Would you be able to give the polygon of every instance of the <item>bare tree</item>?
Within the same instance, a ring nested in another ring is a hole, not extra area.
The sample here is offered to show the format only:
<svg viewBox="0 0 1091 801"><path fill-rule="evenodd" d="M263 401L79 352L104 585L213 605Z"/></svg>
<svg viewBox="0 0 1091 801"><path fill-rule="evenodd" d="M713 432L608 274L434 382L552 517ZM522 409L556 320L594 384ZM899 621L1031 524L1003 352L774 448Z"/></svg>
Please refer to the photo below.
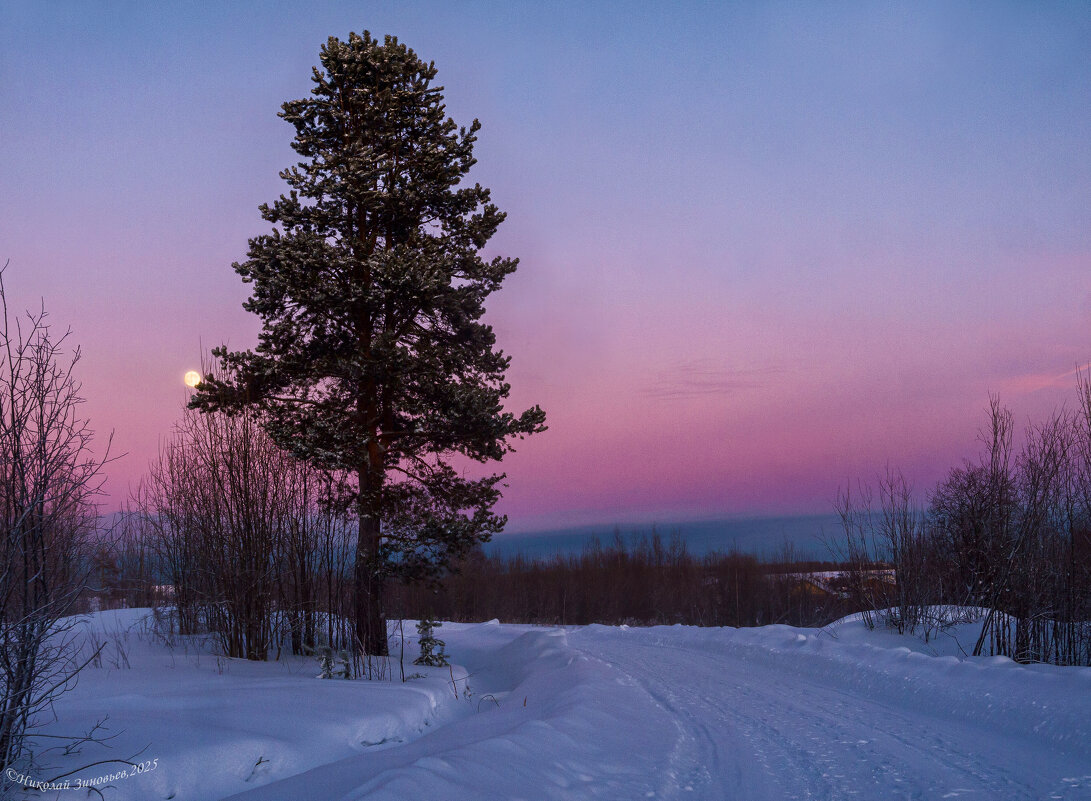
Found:
<svg viewBox="0 0 1091 801"><path fill-rule="evenodd" d="M257 409L245 408L233 413L184 411L170 439L162 447L137 495L142 527L172 587L180 634L206 631L217 637L226 656L266 660L274 649L278 656L285 640L293 654L313 653L319 643L358 653L354 632L345 627L353 619L344 592L351 587L350 510L332 505L330 499L343 496L335 477L319 471L278 447L260 424Z"/></svg>
<svg viewBox="0 0 1091 801"><path fill-rule="evenodd" d="M972 616L981 618L982 626L971 653L1004 655L1025 663L1091 664L1091 476L1091 379L1080 371L1078 411L1057 410L1044 421L1028 425L1017 452L1013 446L1013 416L994 395L990 397L987 428L981 432L982 452L980 459L951 470L931 494L927 515L913 509L909 485L891 470L879 482L879 509L871 510L871 492L864 486L855 498L844 491L836 503L844 526L849 593L870 626L878 619L902 632L930 635L933 630ZM867 580L868 570L881 560L890 560L895 580L888 590Z"/></svg>
<svg viewBox="0 0 1091 801"><path fill-rule="evenodd" d="M99 527L95 500L100 491L105 456L96 458L91 451L92 431L78 410L83 401L73 370L81 357L78 347L67 352L69 332L55 337L44 310L11 319L2 278L6 265L0 272L0 576L0 769L29 761L33 751L32 733L41 715L70 685L81 666L78 657L80 645L66 618L86 583L87 548Z"/></svg>
<svg viewBox="0 0 1091 801"><path fill-rule="evenodd" d="M159 528L161 549L173 580L183 633L194 632L200 622L219 637L226 656L265 660L273 637L273 605L276 586L275 555L290 501L286 472L291 458L277 448L247 412L234 416L186 412L153 467L141 494L150 525Z"/></svg>

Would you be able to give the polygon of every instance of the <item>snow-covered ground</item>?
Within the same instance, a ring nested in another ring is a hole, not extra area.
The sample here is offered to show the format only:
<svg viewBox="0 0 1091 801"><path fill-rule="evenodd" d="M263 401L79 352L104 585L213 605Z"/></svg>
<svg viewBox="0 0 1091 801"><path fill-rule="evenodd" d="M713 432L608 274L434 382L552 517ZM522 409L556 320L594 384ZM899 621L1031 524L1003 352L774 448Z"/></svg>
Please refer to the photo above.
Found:
<svg viewBox="0 0 1091 801"><path fill-rule="evenodd" d="M289 659L263 664L217 658L190 640L169 648L152 634L140 610L100 613L86 623L109 637L101 667L88 668L59 705L49 733L74 733L109 715L110 749L92 745L64 764L133 757L155 769L112 781L105 797L130 801L177 798L181 801L352 801L356 799L901 799L1091 799L1091 669L1017 665L1003 658L966 659L957 641L972 642L972 623L927 644L848 621L820 630L772 626L755 629L582 627L563 630L525 626L446 624L439 632L458 667L448 670L406 666L407 672L428 674L405 683L319 680L314 660ZM105 764L80 772L68 780L115 773L125 766ZM85 789L50 794L53 798L87 798Z"/></svg>

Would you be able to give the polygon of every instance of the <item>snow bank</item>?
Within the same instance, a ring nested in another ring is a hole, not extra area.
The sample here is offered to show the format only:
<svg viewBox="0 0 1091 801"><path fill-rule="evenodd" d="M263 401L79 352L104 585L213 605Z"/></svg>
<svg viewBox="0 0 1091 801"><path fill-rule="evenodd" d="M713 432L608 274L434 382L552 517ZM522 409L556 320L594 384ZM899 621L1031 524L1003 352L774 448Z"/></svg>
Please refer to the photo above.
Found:
<svg viewBox="0 0 1091 801"><path fill-rule="evenodd" d="M667 763L673 724L667 713L631 680L602 661L580 654L568 645L566 632L491 625L458 627L449 623L443 630L452 655L469 665L474 713L404 747L351 757L269 786L232 797L232 801L296 801L301 798L388 800L414 798L470 799L637 798L656 795L658 767Z"/></svg>
<svg viewBox="0 0 1091 801"><path fill-rule="evenodd" d="M106 719L104 733L113 736L106 747L89 744L78 757L52 761L53 772L42 769L42 779L76 766L110 758L154 763L153 769L113 783L107 797L121 801L146 801L157 798L208 801L282 779L336 759L407 743L467 712L452 693L449 670L406 666L428 676L405 683L319 680L316 660L295 657L267 663L222 658L210 653L210 644L193 637L174 637L172 646L153 633L148 609L99 612L80 623L104 645L99 667L90 666L81 673L76 687L56 706L61 719L43 729L52 736L84 733L99 720ZM102 776L125 766L115 763L80 771L69 778ZM461 681L465 672L456 670L453 675Z"/></svg>

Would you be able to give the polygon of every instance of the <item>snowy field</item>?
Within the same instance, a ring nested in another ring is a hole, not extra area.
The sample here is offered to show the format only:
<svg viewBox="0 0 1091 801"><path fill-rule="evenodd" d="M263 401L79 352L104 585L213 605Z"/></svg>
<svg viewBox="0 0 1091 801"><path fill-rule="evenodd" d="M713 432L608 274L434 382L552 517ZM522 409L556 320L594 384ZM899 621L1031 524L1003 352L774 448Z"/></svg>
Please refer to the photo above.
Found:
<svg viewBox="0 0 1091 801"><path fill-rule="evenodd" d="M427 674L404 683L319 680L314 660L289 659L263 664L218 658L198 641L176 641L173 648L152 634L145 609L99 613L85 622L108 640L100 666L86 669L46 730L55 734L80 732L108 714L109 748L88 744L78 757L53 758L54 766L136 757L146 772L110 782L107 800L351 801L355 799L744 799L1091 799L1091 669L1017 665L1003 658L966 659L957 641L972 642L973 624L928 644L847 621L821 630L773 626L755 629L582 627L563 630L525 626L448 624L438 631L458 668L412 667L415 645L407 650L406 672ZM68 781L116 773L125 766L105 763L71 776ZM69 790L26 797L87 798L87 790Z"/></svg>

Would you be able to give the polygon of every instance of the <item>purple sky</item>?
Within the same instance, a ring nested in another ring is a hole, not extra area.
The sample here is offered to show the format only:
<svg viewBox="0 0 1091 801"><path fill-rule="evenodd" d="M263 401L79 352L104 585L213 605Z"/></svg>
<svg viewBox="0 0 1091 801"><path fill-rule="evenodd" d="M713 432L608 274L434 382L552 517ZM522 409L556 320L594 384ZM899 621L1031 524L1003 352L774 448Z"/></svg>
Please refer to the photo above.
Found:
<svg viewBox="0 0 1091 801"><path fill-rule="evenodd" d="M199 364L202 345L252 346L258 322L239 307L248 292L229 266L264 227L256 208L283 190L276 173L293 161L290 126L275 117L281 101L305 95L321 42L351 30L396 35L436 65L456 122L483 121L475 176L510 215L489 250L521 257L521 267L489 307L501 344L512 356L513 406L541 403L551 430L525 443L506 465L511 483L503 505L515 529L576 523L828 511L840 484L898 465L923 489L975 450L989 391L999 392L1023 422L1071 398L1074 365L1091 360L1091 10L1088 4L709 4L27 3L0 2L0 259L12 260L6 279L17 306L44 300L56 323L71 326L85 353L81 374L92 424L128 456L111 466L108 490L116 501L139 477L186 401L183 373Z"/></svg>

